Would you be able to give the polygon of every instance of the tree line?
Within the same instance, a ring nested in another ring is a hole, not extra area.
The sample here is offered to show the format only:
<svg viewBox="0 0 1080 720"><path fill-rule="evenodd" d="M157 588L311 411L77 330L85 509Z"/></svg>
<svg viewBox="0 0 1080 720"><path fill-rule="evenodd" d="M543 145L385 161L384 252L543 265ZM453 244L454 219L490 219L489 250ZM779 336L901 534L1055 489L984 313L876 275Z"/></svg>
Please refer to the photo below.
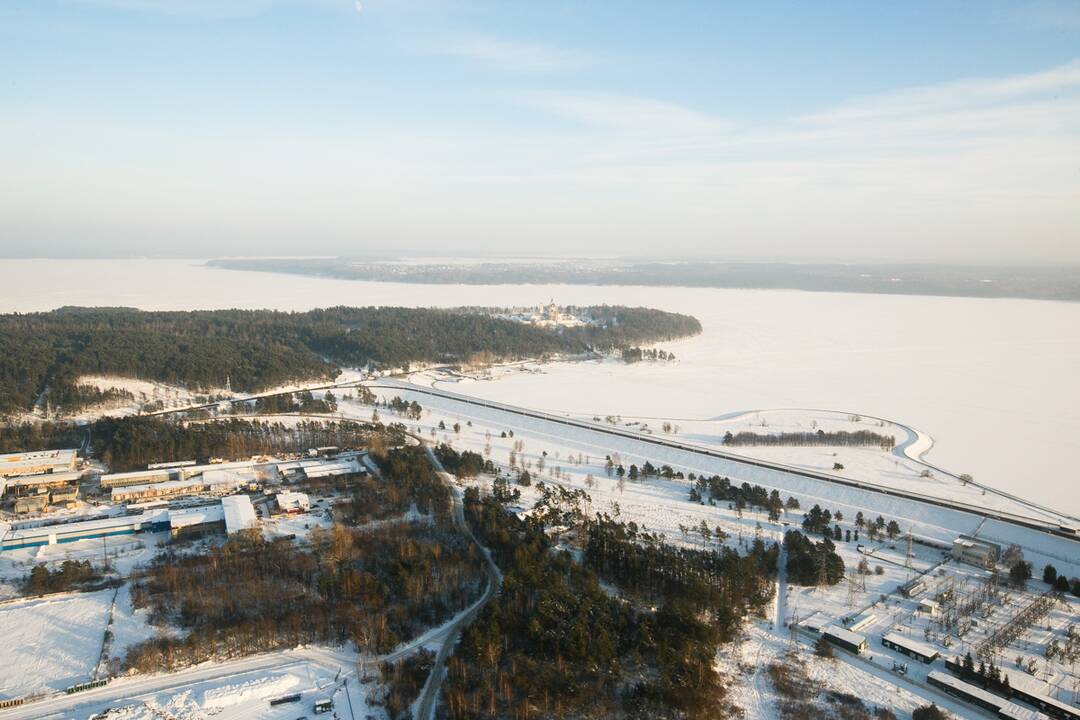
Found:
<svg viewBox="0 0 1080 720"><path fill-rule="evenodd" d="M748 507L767 510L770 521L777 521L785 509L799 509L799 501L790 495L785 502L776 489L770 491L764 487L743 482L739 485L733 485L729 478L716 475L709 477L702 476L698 477L691 475L690 478L694 483L689 492L689 500L704 504L707 500L710 505L715 505L717 501L725 501L741 515L742 511Z"/></svg>
<svg viewBox="0 0 1080 720"><path fill-rule="evenodd" d="M302 420L294 424L233 418L194 422L149 416L132 416L123 418L103 418L92 423L88 426L95 454L115 472L138 469L155 462L183 460L200 460L215 457L239 459L261 454L277 454L302 452L313 447L365 448L369 446L375 436L380 436L380 442L394 444L402 442L404 437L400 426L385 426L347 420L329 421Z"/></svg>
<svg viewBox="0 0 1080 720"><path fill-rule="evenodd" d="M642 348L637 346L622 348L620 354L621 358L625 363L630 364L643 361L662 361L667 362L676 360L674 353L661 349L651 348Z"/></svg>
<svg viewBox="0 0 1080 720"><path fill-rule="evenodd" d="M504 360L612 348L629 344L675 338L700 332L700 324L692 317L652 309L603 306L590 309L597 322L574 328L546 328L497 317L482 309L422 309L387 307L337 307L298 313L258 310L146 312L128 308L63 308L46 313L0 314L0 413L28 409L47 388L54 397L74 405L86 401L71 389L80 374L117 375L182 385L193 389L233 388L243 392L254 392L290 382L333 379L340 365L394 368L421 362L460 362L481 352Z"/></svg>
<svg viewBox="0 0 1080 720"><path fill-rule="evenodd" d="M44 564L35 565L23 581L23 592L27 595L38 595L76 589L83 590L102 581L103 577L100 571L92 566L88 560L78 561L69 559L63 561L60 566L54 569L50 569Z"/></svg>
<svg viewBox="0 0 1080 720"><path fill-rule="evenodd" d="M880 447L887 450L895 446L895 437L888 435L883 435L872 431L860 430L855 432L843 431L827 432L819 428L816 432L797 432L759 433L744 431L734 434L729 431L725 433L723 441L725 445L738 446L840 446L863 447Z"/></svg>

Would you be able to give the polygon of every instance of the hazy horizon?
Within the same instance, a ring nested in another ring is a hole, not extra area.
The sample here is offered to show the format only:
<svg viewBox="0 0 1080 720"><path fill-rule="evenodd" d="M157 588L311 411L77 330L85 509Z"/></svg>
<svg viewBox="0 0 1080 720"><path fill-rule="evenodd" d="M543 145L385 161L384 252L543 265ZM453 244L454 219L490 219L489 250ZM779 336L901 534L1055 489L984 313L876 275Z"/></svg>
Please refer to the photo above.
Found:
<svg viewBox="0 0 1080 720"><path fill-rule="evenodd" d="M560 262L635 263L685 263L698 262L724 264L815 266L858 266L863 265L953 268L976 270L980 268L997 269L1035 270L1080 267L1080 259L1066 262L1030 262L988 261L972 262L910 258L840 258L727 256L689 253L675 255L631 254L550 254L502 252L480 253L324 253L211 254L201 253L143 253L99 252L92 248L85 252L27 253L9 252L0 248L0 259L24 260L146 260L208 262L217 260L336 259L360 262L408 262L413 264L451 262L456 264L514 262L556 263Z"/></svg>

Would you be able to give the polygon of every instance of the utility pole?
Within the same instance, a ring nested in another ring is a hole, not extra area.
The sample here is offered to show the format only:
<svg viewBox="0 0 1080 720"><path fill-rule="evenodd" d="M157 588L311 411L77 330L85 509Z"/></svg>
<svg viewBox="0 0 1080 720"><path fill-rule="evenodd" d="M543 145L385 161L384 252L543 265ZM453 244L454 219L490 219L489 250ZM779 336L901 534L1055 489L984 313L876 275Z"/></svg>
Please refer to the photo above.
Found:
<svg viewBox="0 0 1080 720"><path fill-rule="evenodd" d="M347 677L343 680L343 684L342 686L345 692L345 693L349 707L351 720L355 720L355 717L351 700L351 696L349 692L348 685L348 679Z"/></svg>

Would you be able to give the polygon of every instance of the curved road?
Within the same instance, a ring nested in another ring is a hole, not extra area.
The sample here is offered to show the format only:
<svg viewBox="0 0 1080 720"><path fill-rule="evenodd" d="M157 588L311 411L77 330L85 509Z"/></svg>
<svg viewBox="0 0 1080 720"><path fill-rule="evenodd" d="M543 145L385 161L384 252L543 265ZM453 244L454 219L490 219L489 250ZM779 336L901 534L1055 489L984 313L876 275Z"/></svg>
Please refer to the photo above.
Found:
<svg viewBox="0 0 1080 720"><path fill-rule="evenodd" d="M912 501L966 512L1080 542L1080 535L1063 529L1057 525L1010 513L969 504L866 483L820 472L803 469L779 463L732 454L696 444L655 437L594 423L476 398L399 381L384 381L364 383L368 387L415 393L567 426L716 458L749 466L772 470ZM1032 504L1033 509L1043 509Z"/></svg>
<svg viewBox="0 0 1080 720"><path fill-rule="evenodd" d="M478 541L465 520L462 492L453 480L453 476L446 471L427 443L423 444L429 459L440 475L450 486L454 501L453 515L455 524L480 548L488 577L488 584L482 597L456 619L443 641L433 667L417 701L415 717L418 720L430 720L434 717L435 704L446 675L446 663L460 636L462 628L472 620L479 611L494 595L497 589L501 587L503 577L501 571L491 558L490 551Z"/></svg>

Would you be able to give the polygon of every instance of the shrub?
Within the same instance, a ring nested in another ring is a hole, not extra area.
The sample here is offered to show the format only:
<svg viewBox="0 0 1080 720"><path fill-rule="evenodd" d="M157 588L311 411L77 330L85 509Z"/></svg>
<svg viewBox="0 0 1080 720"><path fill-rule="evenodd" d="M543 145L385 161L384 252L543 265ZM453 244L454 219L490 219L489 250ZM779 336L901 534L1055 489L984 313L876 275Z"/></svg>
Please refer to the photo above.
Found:
<svg viewBox="0 0 1080 720"><path fill-rule="evenodd" d="M814 652L816 656L828 659L834 658L833 648L831 643L823 637L819 637L814 645Z"/></svg>
<svg viewBox="0 0 1080 720"><path fill-rule="evenodd" d="M912 714L912 720L947 720L946 714L934 704L920 706L914 710Z"/></svg>

